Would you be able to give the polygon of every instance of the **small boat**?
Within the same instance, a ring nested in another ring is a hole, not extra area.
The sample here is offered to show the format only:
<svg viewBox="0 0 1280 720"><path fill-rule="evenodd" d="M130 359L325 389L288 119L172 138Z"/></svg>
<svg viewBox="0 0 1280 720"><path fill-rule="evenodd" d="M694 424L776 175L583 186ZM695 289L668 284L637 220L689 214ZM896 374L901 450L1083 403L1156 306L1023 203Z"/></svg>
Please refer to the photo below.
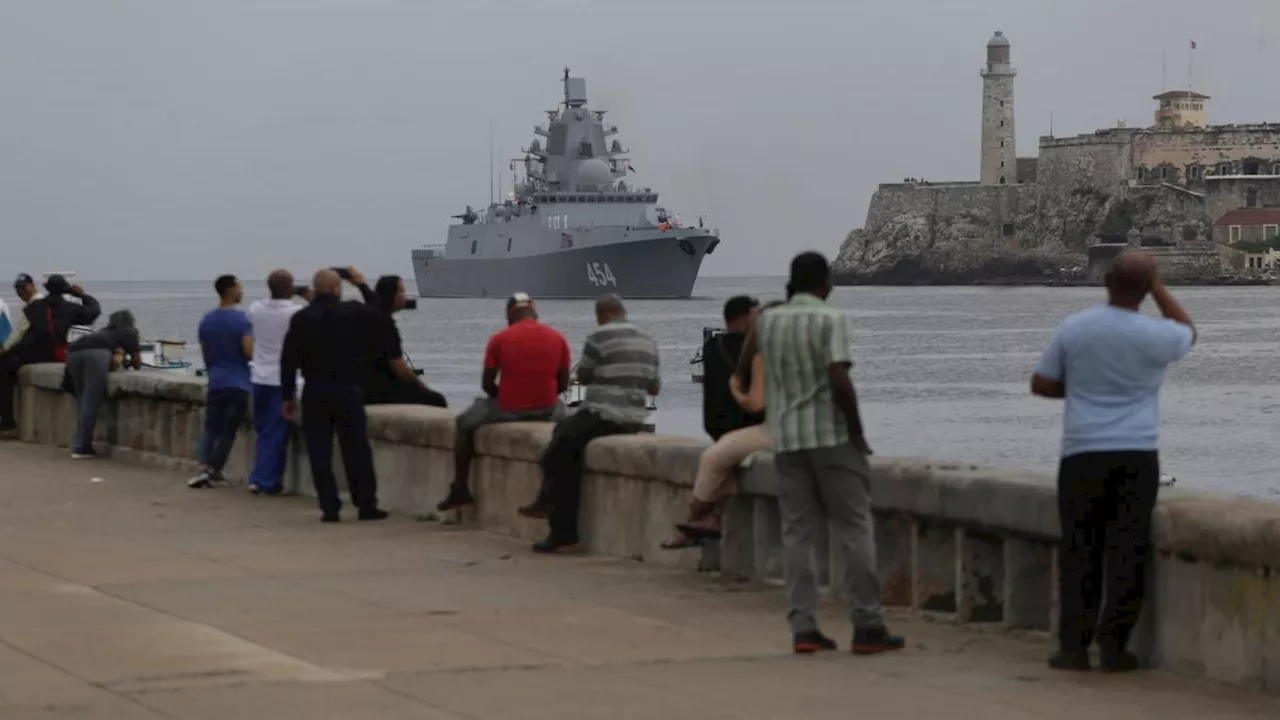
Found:
<svg viewBox="0 0 1280 720"><path fill-rule="evenodd" d="M695 383L702 384L705 379L703 351L707 344L712 338L725 332L725 329L721 328L703 327L702 332L702 343L694 357L690 361L692 368L691 380Z"/></svg>
<svg viewBox="0 0 1280 720"><path fill-rule="evenodd" d="M151 341L145 340L140 343L141 368L185 373L191 369L192 363L184 359L185 341L179 340L159 340ZM68 345L94 331L92 327L80 325L70 327L67 339ZM124 362L126 367L131 367L132 358L126 355Z"/></svg>

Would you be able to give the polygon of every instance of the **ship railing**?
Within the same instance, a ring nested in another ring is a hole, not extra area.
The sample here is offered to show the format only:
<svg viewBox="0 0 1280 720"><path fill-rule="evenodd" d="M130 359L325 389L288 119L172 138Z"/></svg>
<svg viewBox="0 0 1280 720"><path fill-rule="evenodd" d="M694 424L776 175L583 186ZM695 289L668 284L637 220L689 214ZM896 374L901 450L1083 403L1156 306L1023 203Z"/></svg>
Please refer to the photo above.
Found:
<svg viewBox="0 0 1280 720"><path fill-rule="evenodd" d="M443 244L437 244L433 245L425 245L415 250L414 254L421 257L434 258L444 257L446 251L447 245Z"/></svg>

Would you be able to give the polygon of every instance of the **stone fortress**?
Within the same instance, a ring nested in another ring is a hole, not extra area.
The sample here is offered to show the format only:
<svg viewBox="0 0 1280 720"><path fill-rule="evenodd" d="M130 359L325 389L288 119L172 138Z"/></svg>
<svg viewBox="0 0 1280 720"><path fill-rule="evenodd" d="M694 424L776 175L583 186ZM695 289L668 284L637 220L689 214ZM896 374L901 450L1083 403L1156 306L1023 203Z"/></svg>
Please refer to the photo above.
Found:
<svg viewBox="0 0 1280 720"><path fill-rule="evenodd" d="M1205 108L1208 97L1186 89L1158 94L1153 126L1144 128L1116 127L1072 137L1041 136L1038 157L1016 156L1014 68L1009 40L998 30L988 43L983 77L979 181L943 182L911 181L881 184L871 200L864 228L850 232L834 265L842 281L852 283L955 283L1020 280L1025 281L1098 280L1105 261L1126 247L1139 247L1157 256L1166 275L1175 282L1217 282L1262 268L1268 247L1280 247L1280 124L1209 125Z"/></svg>

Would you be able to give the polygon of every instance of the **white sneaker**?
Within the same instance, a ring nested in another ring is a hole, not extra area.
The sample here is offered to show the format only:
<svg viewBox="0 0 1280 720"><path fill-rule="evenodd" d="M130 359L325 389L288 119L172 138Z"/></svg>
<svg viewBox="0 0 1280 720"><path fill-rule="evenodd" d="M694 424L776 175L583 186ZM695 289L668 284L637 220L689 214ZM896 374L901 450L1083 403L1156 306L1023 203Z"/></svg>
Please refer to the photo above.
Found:
<svg viewBox="0 0 1280 720"><path fill-rule="evenodd" d="M215 476L212 471L206 470L188 481L187 486L192 489L203 489L213 487Z"/></svg>

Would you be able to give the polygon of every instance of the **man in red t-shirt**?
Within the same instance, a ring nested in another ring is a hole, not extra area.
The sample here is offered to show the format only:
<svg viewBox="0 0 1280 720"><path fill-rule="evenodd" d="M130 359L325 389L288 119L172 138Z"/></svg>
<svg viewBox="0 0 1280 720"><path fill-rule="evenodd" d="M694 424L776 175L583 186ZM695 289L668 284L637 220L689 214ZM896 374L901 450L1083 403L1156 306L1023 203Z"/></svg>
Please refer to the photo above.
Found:
<svg viewBox="0 0 1280 720"><path fill-rule="evenodd" d="M447 497L436 508L443 512L475 504L468 483L475 431L483 425L508 422L556 420L565 413L559 396L567 389L571 364L568 344L561 333L539 322L533 300L526 293L515 293L507 302L508 327L492 336L486 348L482 384L485 396L479 397L468 410L457 417L455 448L455 477Z"/></svg>

